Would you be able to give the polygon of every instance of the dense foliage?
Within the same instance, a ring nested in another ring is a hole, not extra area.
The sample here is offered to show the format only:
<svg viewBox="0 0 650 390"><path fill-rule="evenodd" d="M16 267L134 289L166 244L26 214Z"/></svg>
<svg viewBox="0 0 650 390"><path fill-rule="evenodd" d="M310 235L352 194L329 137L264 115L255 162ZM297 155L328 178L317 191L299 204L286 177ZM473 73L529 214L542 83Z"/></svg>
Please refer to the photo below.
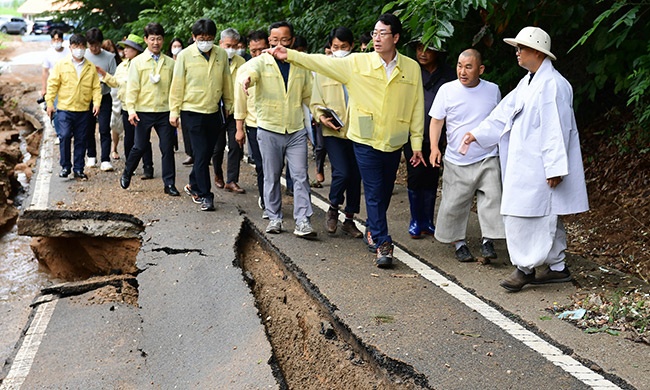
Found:
<svg viewBox="0 0 650 390"><path fill-rule="evenodd" d="M523 26L533 25L543 27L552 37L552 50L558 58L555 65L574 85L579 124L583 127L597 118L609 120L597 132L611 137L623 148L637 140L642 151L647 151L650 137L645 129L650 121L647 91L650 86L650 23L648 16L650 1L600 0L557 1L533 0L512 1L502 0L396 0L385 5L369 0L350 1L332 0L317 2L302 0L242 0L234 2L229 0L131 0L127 1L81 0L85 7L71 13L71 17L82 22L82 28L100 26L110 38L118 39L131 32L141 33L142 27L151 21L161 22L168 31L168 40L175 36L185 39L190 38L190 27L197 18L206 17L213 19L219 28L234 27L243 33L260 28L266 29L271 22L286 19L294 24L297 34L307 37L312 52L320 52L329 31L340 24L350 27L357 36L372 29L377 17L383 12L389 11L398 14L406 27L401 42L407 42L414 37L420 37L435 46L445 47L449 55L448 62L453 65L456 55L465 48L473 46L483 52L487 70L484 77L500 84L503 93L509 92L523 75L523 71L517 66L513 49L501 40L506 37L514 37ZM408 46L402 48L411 55Z"/></svg>

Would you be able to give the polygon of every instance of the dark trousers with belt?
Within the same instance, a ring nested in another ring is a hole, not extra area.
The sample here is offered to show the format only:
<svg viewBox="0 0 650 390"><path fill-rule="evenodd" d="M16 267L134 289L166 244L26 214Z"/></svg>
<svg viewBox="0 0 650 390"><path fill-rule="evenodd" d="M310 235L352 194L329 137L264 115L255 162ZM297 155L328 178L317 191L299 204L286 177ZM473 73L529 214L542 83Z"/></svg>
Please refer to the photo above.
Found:
<svg viewBox="0 0 650 390"><path fill-rule="evenodd" d="M169 112L152 113L136 112L140 120L137 124L135 130L135 142L126 161L125 169L130 175L136 168L146 152L147 148L151 148L150 139L152 127L155 129L159 139L159 146L162 156L161 160L163 182L165 186L174 185L175 181L174 135L175 135L174 129L169 122Z"/></svg>
<svg viewBox="0 0 650 390"><path fill-rule="evenodd" d="M401 150L390 152L385 152L378 150L366 145L354 142L354 150L364 187L367 215L367 227L371 233L372 239L376 242L378 247L385 242L392 242L392 239L388 233L387 212L390 202L398 168L401 156Z"/></svg>
<svg viewBox="0 0 650 390"><path fill-rule="evenodd" d="M225 132L219 135L214 150L212 157L212 163L216 176L223 178L222 164L224 156L227 138L228 151L226 183L237 182L239 181L240 166L243 155L243 150L236 141L236 122L233 115L231 115L226 119Z"/></svg>
<svg viewBox="0 0 650 390"><path fill-rule="evenodd" d="M112 143L110 123L112 111L112 98L110 94L103 94L97 118L92 115L92 111L89 112L89 117L86 136L87 150L87 156L93 158L97 158L97 152L95 134L96 123L100 124L99 125L101 156L100 160L101 162L110 161L111 141Z"/></svg>
<svg viewBox="0 0 650 390"><path fill-rule="evenodd" d="M129 115L127 111L122 110L122 119L124 130L124 138L123 142L125 159L127 160L134 145L135 139L135 127L128 120ZM142 159L144 167L153 167L152 152L151 143L149 142Z"/></svg>
<svg viewBox="0 0 650 390"><path fill-rule="evenodd" d="M214 151L217 140L220 136L223 136L224 128L220 112L205 114L189 111L182 111L180 112L183 129L187 129L192 144L194 163L189 178L189 183L193 191L200 197L214 198L211 190L211 180L209 168L210 159Z"/></svg>
<svg viewBox="0 0 650 390"><path fill-rule="evenodd" d="M58 110L56 118L57 126L59 133L60 142L59 146L60 152L60 164L62 168L70 170L72 168L74 172L83 173L84 169L84 157L86 150L86 136L88 124L90 117L87 111L77 112ZM74 155L73 162L71 162L71 147L72 139L74 139Z"/></svg>

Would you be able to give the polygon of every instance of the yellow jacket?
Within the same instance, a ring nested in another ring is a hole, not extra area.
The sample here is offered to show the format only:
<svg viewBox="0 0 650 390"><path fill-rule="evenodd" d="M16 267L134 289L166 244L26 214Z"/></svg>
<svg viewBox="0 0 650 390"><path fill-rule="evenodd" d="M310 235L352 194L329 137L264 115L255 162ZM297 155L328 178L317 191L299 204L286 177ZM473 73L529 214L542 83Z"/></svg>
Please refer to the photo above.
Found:
<svg viewBox="0 0 650 390"><path fill-rule="evenodd" d="M320 117L324 112L316 107L321 106L334 110L345 125L340 130L334 130L327 126L321 125L323 136L334 136L340 138L347 138L346 134L349 126L348 121L348 108L345 103L345 95L343 89L343 84L326 76L316 73L313 86L310 107L313 116L316 121L320 122Z"/></svg>
<svg viewBox="0 0 650 390"><path fill-rule="evenodd" d="M262 54L248 62L247 68L248 74L251 78L251 85L256 85L255 96L255 105L257 116L257 123L260 128L282 134L296 132L305 128L304 115L302 104L308 105L310 100L312 80L311 72L298 66L291 66L286 89L283 78L275 59L270 54Z"/></svg>
<svg viewBox="0 0 650 390"><path fill-rule="evenodd" d="M229 67L227 53L215 45L210 52L209 62L207 61L194 43L187 48L181 51L177 57L171 88L169 103L170 117L180 117L180 110L207 114L211 114L219 111L219 102L223 98L225 107L228 112L232 112L232 108L234 97L233 84Z"/></svg>
<svg viewBox="0 0 650 390"><path fill-rule="evenodd" d="M155 62L149 49L132 59L129 67L125 103L126 109L130 115L140 112L153 113L160 113L169 111L169 94L174 66L174 59L161 53L158 62ZM160 76L160 80L156 83L152 82L151 76Z"/></svg>
<svg viewBox="0 0 650 390"><path fill-rule="evenodd" d="M98 75L93 64L85 59L79 77L70 56L56 63L49 76L47 82L46 101L48 106L53 107L55 98L58 96L58 102L57 109L67 111L78 112L89 111L91 100L94 106L99 107L102 99L100 83Z"/></svg>
<svg viewBox="0 0 650 390"><path fill-rule="evenodd" d="M117 96L120 102L125 103L126 95L126 88L128 76L128 72L129 66L131 60L127 59L123 59L123 60L117 67L113 76L108 73L103 77L103 82L110 87L118 89Z"/></svg>
<svg viewBox="0 0 650 390"><path fill-rule="evenodd" d="M398 53L396 68L388 79L380 58L376 52L355 54L342 58L334 58L319 54L307 54L288 49L288 61L334 79L346 85L349 96L349 124L347 137L353 141L370 146L381 151L390 152L400 149L407 141L410 133L410 142L414 151L420 151L422 146L424 122L424 100L419 63Z"/></svg>
<svg viewBox="0 0 650 390"><path fill-rule="evenodd" d="M235 80L234 91L234 118L237 120L245 120L245 125L249 127L257 127L257 118L255 106L255 86L248 87L248 95L242 90L242 82L244 78L248 76L248 63L244 63L239 69L238 75Z"/></svg>
<svg viewBox="0 0 650 390"><path fill-rule="evenodd" d="M244 58L240 56L235 54L231 60L229 61L230 63L229 67L231 75L233 81L236 79L238 71L246 62Z"/></svg>

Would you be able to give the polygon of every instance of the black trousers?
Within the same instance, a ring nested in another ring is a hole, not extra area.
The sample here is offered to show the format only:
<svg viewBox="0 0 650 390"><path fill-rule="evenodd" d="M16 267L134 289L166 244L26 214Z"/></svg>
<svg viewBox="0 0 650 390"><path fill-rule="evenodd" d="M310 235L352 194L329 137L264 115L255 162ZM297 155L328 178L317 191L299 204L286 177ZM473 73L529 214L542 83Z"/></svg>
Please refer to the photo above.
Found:
<svg viewBox="0 0 650 390"><path fill-rule="evenodd" d="M224 128L220 113L216 112L212 114L205 114L189 111L181 111L181 120L183 129L187 129L192 146L194 163L189 178L189 183L192 189L200 197L205 197L214 198L211 189L211 180L209 168L210 157L212 156L218 137L223 136Z"/></svg>
<svg viewBox="0 0 650 390"><path fill-rule="evenodd" d="M263 169L262 158L257 138L257 134L258 128L254 127L245 126L248 140L249 140L250 150L252 156L255 163L255 168L257 176L257 183L259 195L263 202L264 197L263 193L264 187L264 173Z"/></svg>
<svg viewBox="0 0 650 390"><path fill-rule="evenodd" d="M411 166L409 162L410 158L413 156L413 152L409 142L407 142L403 149L407 164L407 188L411 190L430 190L437 191L440 171L439 167L432 167L428 160L431 152L430 143L426 142L423 142L422 147L422 153L427 166L420 164L416 167Z"/></svg>
<svg viewBox="0 0 650 390"><path fill-rule="evenodd" d="M123 142L125 158L127 160L134 145L135 139L135 127L128 120L129 115L127 111L122 110L122 121L124 129L124 138ZM149 141L148 147L145 152L142 158L144 167L153 167L152 154L151 144Z"/></svg>
<svg viewBox="0 0 650 390"><path fill-rule="evenodd" d="M159 138L159 146L162 156L161 161L163 182L166 186L175 184L175 164L174 149L175 131L169 122L169 111L164 112L152 113L136 112L140 120L136 125L134 145L130 152L125 165L126 172L132 173L136 168L150 145L151 130L154 128Z"/></svg>
<svg viewBox="0 0 650 390"><path fill-rule="evenodd" d="M110 123L112 111L112 98L110 94L103 94L99 110L99 114L96 118L93 116L92 111L89 111L89 118L86 137L87 157L97 158L97 150L95 136L96 123L99 123L100 143L100 162L109 161L110 163L110 155L111 143L112 141Z"/></svg>
<svg viewBox="0 0 650 390"><path fill-rule="evenodd" d="M239 177L241 160L243 157L243 150L236 141L235 137L236 133L236 122L233 115L231 115L226 119L225 132L220 134L217 140L212 157L212 163L215 175L223 178L222 164L224 156L226 144L226 134L227 136L228 154L226 183L235 182L235 183L239 181Z"/></svg>

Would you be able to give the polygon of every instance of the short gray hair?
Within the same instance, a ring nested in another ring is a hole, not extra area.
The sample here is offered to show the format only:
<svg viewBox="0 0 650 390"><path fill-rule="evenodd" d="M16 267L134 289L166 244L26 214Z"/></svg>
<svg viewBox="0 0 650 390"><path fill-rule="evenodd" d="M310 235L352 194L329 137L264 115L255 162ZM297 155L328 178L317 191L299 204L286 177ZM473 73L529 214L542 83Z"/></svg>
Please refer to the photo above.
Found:
<svg viewBox="0 0 650 390"><path fill-rule="evenodd" d="M232 28L228 28L222 31L221 30L220 39L222 40L226 38L230 38L237 41L237 42L241 41L241 36L236 29Z"/></svg>

